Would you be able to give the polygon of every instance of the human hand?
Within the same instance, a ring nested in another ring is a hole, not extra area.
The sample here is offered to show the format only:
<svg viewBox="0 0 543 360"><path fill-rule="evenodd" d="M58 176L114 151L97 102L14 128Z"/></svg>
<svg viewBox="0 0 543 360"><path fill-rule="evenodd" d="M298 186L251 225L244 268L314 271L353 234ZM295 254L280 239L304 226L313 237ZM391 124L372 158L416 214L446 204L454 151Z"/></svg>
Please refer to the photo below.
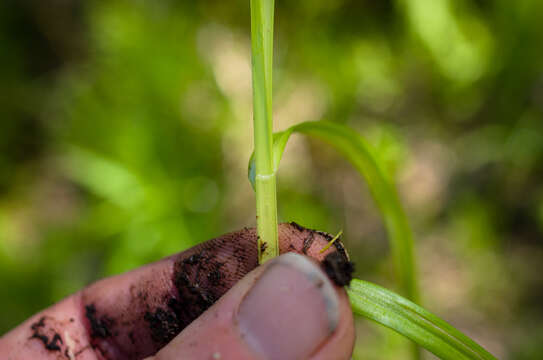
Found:
<svg viewBox="0 0 543 360"><path fill-rule="evenodd" d="M186 251L126 273L99 281L30 318L0 339L0 355L6 360L46 360L50 359L85 360L116 360L149 358L155 360L194 359L234 359L238 360L275 359L349 359L354 341L354 326L348 298L343 288L336 286L316 263L332 252L341 252L342 247L332 247L321 254L320 250L329 240L323 234L291 224L280 224L279 229L280 253L295 252L307 255L286 254L258 267L257 261L256 234L253 229L246 229L208 241Z"/></svg>

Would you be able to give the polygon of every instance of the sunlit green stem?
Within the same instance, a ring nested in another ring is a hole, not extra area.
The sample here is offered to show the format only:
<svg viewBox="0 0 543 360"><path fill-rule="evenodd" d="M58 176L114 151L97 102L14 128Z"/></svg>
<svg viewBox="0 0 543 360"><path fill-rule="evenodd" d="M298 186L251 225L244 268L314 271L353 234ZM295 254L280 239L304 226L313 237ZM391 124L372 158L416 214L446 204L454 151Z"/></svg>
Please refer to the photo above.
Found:
<svg viewBox="0 0 543 360"><path fill-rule="evenodd" d="M274 0L251 0L251 30L252 48L253 100L255 155L256 178L255 178L259 259L261 263L278 255L277 220L276 184L272 153L273 137L272 110L272 74L273 52L273 34Z"/></svg>

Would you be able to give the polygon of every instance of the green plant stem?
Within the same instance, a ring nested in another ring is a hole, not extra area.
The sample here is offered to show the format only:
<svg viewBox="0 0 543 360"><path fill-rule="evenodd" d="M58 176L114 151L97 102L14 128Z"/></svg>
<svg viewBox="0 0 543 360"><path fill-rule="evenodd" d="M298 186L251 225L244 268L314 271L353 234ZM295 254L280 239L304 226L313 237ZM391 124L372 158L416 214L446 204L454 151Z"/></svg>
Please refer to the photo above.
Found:
<svg viewBox="0 0 543 360"><path fill-rule="evenodd" d="M252 65L253 101L253 109L256 175L255 181L259 263L262 263L278 255L277 218L276 185L275 172L273 166L273 157L272 88L273 38L274 0L250 0L251 12Z"/></svg>

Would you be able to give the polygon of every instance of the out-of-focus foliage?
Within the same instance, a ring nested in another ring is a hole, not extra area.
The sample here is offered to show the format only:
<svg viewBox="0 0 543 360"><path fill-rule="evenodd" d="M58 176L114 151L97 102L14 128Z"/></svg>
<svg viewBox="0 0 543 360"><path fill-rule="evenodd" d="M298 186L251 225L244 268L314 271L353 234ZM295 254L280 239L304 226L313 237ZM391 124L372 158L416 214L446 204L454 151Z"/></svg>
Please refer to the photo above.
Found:
<svg viewBox="0 0 543 360"><path fill-rule="evenodd" d="M33 313L102 276L121 272L237 228L254 225L254 196L246 177L246 163L252 149L249 17L248 2L148 0L102 1L4 1L0 3L0 277L0 332L4 332ZM345 123L364 133L377 149L391 177L395 177L415 232L424 306L443 317L501 359L530 359L543 357L543 278L539 273L543 259L543 45L543 2L536 0L303 0L276 2L275 122L277 131L302 121L325 119ZM384 230L367 191L361 191L356 173L336 155L316 142L293 138L279 172L279 217L334 233L340 229L358 269L357 277L391 287L392 269ZM407 350L399 336L364 321L359 323L355 359L405 358Z"/></svg>

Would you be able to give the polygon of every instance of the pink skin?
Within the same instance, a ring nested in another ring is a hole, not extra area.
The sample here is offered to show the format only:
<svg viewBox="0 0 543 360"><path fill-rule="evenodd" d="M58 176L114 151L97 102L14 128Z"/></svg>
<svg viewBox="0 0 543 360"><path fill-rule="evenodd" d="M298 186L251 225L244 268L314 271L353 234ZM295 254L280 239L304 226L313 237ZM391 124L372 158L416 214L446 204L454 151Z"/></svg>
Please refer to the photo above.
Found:
<svg viewBox="0 0 543 360"><path fill-rule="evenodd" d="M248 291L270 264L257 267L256 254L256 235L254 229L247 229L211 240L186 251L121 275L99 281L30 318L0 339L0 352L7 360L42 359L112 360L141 359L156 354L155 360L178 359L182 353L184 358L211 359L218 356L222 359L262 359L247 343L240 334L235 314ZM339 287L334 287L338 297L339 321L333 332L326 337L309 358L314 359L349 359L354 341L354 329L351 310L345 291ZM337 248L332 247L321 254L320 249L327 244L329 237L291 224L281 224L279 228L280 251L303 253L319 261ZM187 285L197 284L198 292L192 291Z"/></svg>

